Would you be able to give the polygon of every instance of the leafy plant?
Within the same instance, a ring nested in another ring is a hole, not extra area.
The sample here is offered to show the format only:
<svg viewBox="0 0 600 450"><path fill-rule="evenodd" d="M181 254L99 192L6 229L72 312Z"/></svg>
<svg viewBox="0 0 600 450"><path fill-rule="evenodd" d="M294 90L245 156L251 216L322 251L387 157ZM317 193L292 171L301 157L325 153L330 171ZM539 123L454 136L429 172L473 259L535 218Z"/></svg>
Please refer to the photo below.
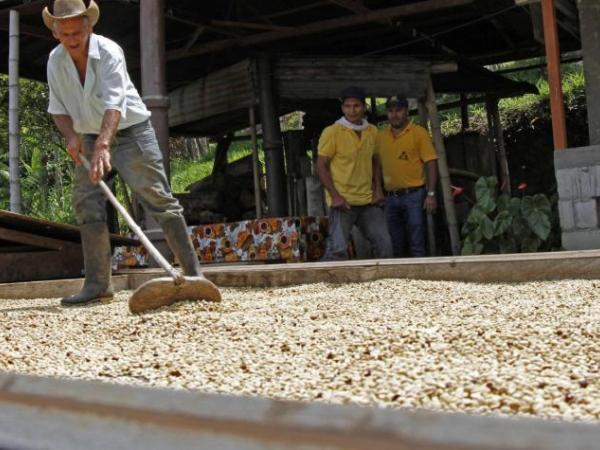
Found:
<svg viewBox="0 0 600 450"><path fill-rule="evenodd" d="M496 177L480 177L475 185L475 196L476 200L467 219L462 228L463 244L462 255L469 255L487 253L500 253L533 252L538 251L544 247L552 246L551 233L557 222L554 217L556 213L553 203L545 194L537 194L532 196L510 197L505 194L498 195L498 182Z"/></svg>

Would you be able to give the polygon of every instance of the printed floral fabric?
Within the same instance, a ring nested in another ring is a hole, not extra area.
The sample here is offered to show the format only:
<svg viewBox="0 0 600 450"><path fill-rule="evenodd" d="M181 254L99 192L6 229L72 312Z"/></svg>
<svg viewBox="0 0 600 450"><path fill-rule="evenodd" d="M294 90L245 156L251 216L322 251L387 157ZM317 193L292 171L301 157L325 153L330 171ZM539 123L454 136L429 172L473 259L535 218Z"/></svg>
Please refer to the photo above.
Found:
<svg viewBox="0 0 600 450"><path fill-rule="evenodd" d="M193 226L188 228L196 253L202 263L222 263L262 261L272 261L293 262L318 260L324 253L328 225L326 217L288 217L284 218L269 218L236 222ZM113 268L118 269L148 266L148 255L145 249L141 247L116 247L113 257Z"/></svg>

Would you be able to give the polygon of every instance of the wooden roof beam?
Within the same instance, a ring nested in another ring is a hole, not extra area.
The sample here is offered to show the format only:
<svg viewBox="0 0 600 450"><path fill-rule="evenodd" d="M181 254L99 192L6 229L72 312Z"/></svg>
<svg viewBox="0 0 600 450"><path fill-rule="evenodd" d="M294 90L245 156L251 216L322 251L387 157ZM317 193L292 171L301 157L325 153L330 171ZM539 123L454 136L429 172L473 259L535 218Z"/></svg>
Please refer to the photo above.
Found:
<svg viewBox="0 0 600 450"><path fill-rule="evenodd" d="M288 16L300 12L321 7L329 4L329 0L322 0L307 4L294 8L289 9L274 13L263 15L259 15L251 17L251 19L258 20L268 20Z"/></svg>
<svg viewBox="0 0 600 450"><path fill-rule="evenodd" d="M311 23L288 29L259 33L244 37L216 41L194 47L187 51L183 48L167 52L167 57L169 61L205 54L217 52L236 47L247 47L257 45L314 34L375 22L382 20L415 15L431 13L441 10L470 5L475 0L428 0L416 3L412 3L394 7L375 10L365 14L348 16Z"/></svg>
<svg viewBox="0 0 600 450"><path fill-rule="evenodd" d="M335 4L355 13L356 14L365 14L371 12L369 8L365 6L363 2L359 0L329 0L329 2Z"/></svg>

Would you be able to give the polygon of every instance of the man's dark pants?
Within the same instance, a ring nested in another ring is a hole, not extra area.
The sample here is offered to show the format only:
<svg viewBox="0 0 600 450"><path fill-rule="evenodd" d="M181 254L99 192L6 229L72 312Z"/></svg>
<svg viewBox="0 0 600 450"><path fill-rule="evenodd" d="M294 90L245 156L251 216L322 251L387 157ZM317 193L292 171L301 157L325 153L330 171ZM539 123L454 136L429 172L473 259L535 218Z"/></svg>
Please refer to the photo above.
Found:
<svg viewBox="0 0 600 450"><path fill-rule="evenodd" d="M385 204L385 216L392 243L394 257L402 257L407 256L405 251L407 244L411 256L418 257L426 256L425 244L426 226L425 216L423 207L426 193L424 189L417 189L406 193L387 194Z"/></svg>
<svg viewBox="0 0 600 450"><path fill-rule="evenodd" d="M335 260L343 260L348 258L348 244L353 225L356 225L365 237L370 243L373 250L373 256L377 258L387 258L392 256L392 246L385 219L382 208L374 205L366 205L362 206L352 206L351 209L334 208L330 208L329 213L329 236L327 240L326 249L322 261Z"/></svg>

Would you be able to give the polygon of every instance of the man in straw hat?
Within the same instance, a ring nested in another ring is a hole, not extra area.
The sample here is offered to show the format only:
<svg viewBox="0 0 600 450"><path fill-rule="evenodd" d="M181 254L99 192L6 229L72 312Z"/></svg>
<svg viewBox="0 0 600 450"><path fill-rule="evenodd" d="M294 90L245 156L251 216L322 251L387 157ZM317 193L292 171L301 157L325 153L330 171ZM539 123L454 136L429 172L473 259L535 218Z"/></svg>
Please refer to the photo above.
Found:
<svg viewBox="0 0 600 450"><path fill-rule="evenodd" d="M169 246L179 261L186 275L201 276L200 265L189 237L180 204L171 194L154 130L149 120L150 115L128 75L123 51L115 42L92 32L99 17L99 8L93 0L86 6L82 0L55 0L52 12L46 7L43 12L44 23L60 43L50 54L46 72L50 91L48 112L53 115L54 122L67 141L67 149L76 164L73 194L73 203L77 222L80 226L85 266L85 280L82 290L78 294L62 299L62 305L84 304L112 296L111 277L111 255L109 237L106 221L105 199L97 182L114 167L136 195L148 213L160 223ZM82 152L91 163L91 172L87 172L78 159Z"/></svg>

